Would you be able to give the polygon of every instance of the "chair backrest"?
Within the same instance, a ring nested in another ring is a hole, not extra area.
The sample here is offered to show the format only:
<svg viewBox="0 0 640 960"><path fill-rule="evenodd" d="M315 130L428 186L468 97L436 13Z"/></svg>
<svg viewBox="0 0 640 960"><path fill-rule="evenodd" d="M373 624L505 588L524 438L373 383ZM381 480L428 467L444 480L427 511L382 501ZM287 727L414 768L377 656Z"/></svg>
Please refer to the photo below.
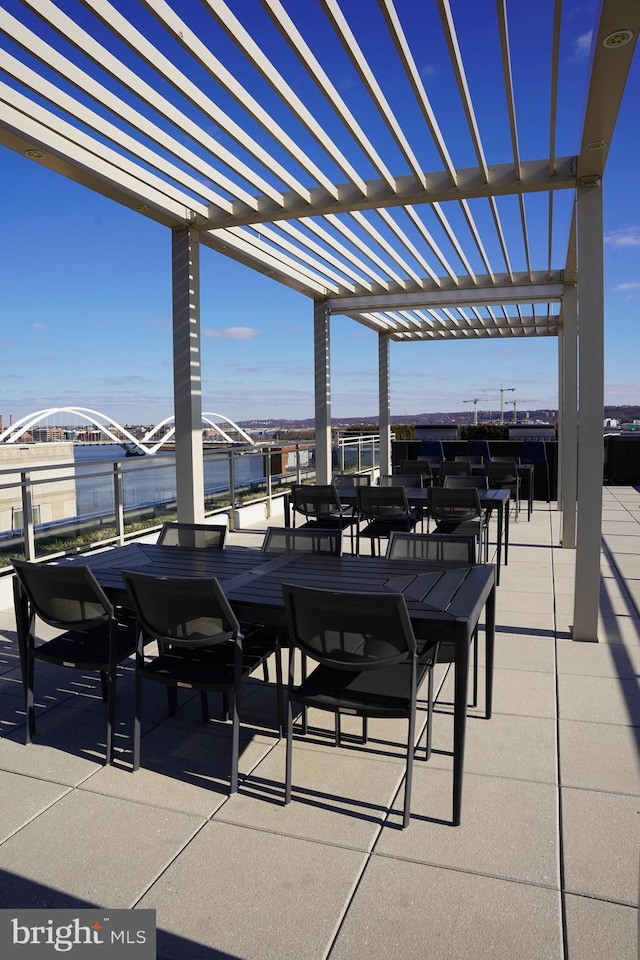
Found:
<svg viewBox="0 0 640 960"><path fill-rule="evenodd" d="M489 443L487 440L473 439L466 440L466 453L469 455L477 455L481 456L483 461L490 459L490 452Z"/></svg>
<svg viewBox="0 0 640 960"><path fill-rule="evenodd" d="M433 440L422 440L419 450L419 455L422 456L434 457L440 460L444 460L444 448L441 440Z"/></svg>
<svg viewBox="0 0 640 960"><path fill-rule="evenodd" d="M121 576L126 586L143 632L148 639L157 639L177 646L202 647L237 639L240 632L239 624L216 578L173 578L122 570Z"/></svg>
<svg viewBox="0 0 640 960"><path fill-rule="evenodd" d="M346 487L367 486L371 485L371 474L348 474L337 473L332 475L332 482L335 487Z"/></svg>
<svg viewBox="0 0 640 960"><path fill-rule="evenodd" d="M505 485L517 484L519 480L516 461L492 461L485 464L485 474L489 482L490 487Z"/></svg>
<svg viewBox="0 0 640 960"><path fill-rule="evenodd" d="M12 559L12 564L21 586L29 601L33 612L45 622L59 629L91 630L109 623L115 613L112 605L89 568L82 564L43 564L24 560Z"/></svg>
<svg viewBox="0 0 640 960"><path fill-rule="evenodd" d="M455 457L455 462L466 462L475 465L480 465L484 462L482 456L478 455L460 455Z"/></svg>
<svg viewBox="0 0 640 960"><path fill-rule="evenodd" d="M522 442L520 458L522 464L547 463L547 454L546 445L543 440L527 440Z"/></svg>
<svg viewBox="0 0 640 960"><path fill-rule="evenodd" d="M426 478L430 480L432 476L431 462L427 460L414 460L410 461L401 461L397 472L401 475L418 475Z"/></svg>
<svg viewBox="0 0 640 960"><path fill-rule="evenodd" d="M447 476L453 476L451 475L462 476L466 475L470 476L472 472L470 463L465 461L443 461L440 465L440 478L442 479Z"/></svg>
<svg viewBox="0 0 640 960"><path fill-rule="evenodd" d="M483 514L479 498L478 490L474 487L455 489L444 487L435 487L430 490L428 513L437 520L459 523L478 518Z"/></svg>
<svg viewBox="0 0 640 960"><path fill-rule="evenodd" d="M227 530L226 525L201 524L179 522L169 522L164 524L157 541L158 545L213 549L224 549Z"/></svg>
<svg viewBox="0 0 640 960"><path fill-rule="evenodd" d="M340 513L342 508L336 488L333 484L325 485L301 485L291 486L291 494L294 510L302 514L309 519L317 520Z"/></svg>
<svg viewBox="0 0 640 960"><path fill-rule="evenodd" d="M318 527L308 528L268 527L262 546L262 551L268 554L277 554L297 552L308 552L318 554L342 555L342 530L336 529L324 530Z"/></svg>
<svg viewBox="0 0 640 960"><path fill-rule="evenodd" d="M447 488L465 488L474 487L480 490L487 490L489 483L486 476L453 476L449 475L444 478L443 486Z"/></svg>
<svg viewBox="0 0 640 960"><path fill-rule="evenodd" d="M475 564L476 560L476 540L475 536L436 534L420 534L400 532L392 532L388 544L386 555L386 559L422 560L438 562L457 562Z"/></svg>
<svg viewBox="0 0 640 960"><path fill-rule="evenodd" d="M379 485L382 487L396 486L412 488L419 488L423 487L423 475L420 471L414 473L404 474L400 473L391 475L381 475L379 479Z"/></svg>
<svg viewBox="0 0 640 960"><path fill-rule="evenodd" d="M387 487L362 487L358 489L358 510L365 517L377 519L389 519L395 516L406 515L411 513L404 486L389 486Z"/></svg>
<svg viewBox="0 0 640 960"><path fill-rule="evenodd" d="M284 584L283 590L290 642L316 661L334 668L360 671L380 668L408 660L416 652L416 643L404 596L398 593L361 593L332 591Z"/></svg>
<svg viewBox="0 0 640 960"><path fill-rule="evenodd" d="M490 462L499 463L520 463L520 457L514 456L498 456L496 457L492 457Z"/></svg>

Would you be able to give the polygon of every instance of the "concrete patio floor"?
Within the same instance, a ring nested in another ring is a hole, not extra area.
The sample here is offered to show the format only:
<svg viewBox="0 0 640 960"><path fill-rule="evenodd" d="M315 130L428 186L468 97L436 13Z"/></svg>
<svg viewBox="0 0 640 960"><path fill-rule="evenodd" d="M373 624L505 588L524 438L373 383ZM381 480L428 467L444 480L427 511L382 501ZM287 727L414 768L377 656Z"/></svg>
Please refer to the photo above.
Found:
<svg viewBox="0 0 640 960"><path fill-rule="evenodd" d="M274 688L258 678L250 682L244 706L240 791L228 798L229 726L214 719L202 725L198 697L185 698L175 718L167 718L163 691L145 690L141 770L131 773L133 667L125 665L119 686L118 759L113 768L102 767L105 719L98 685L91 676L37 664L38 743L24 746L24 710L12 610L0 611L0 907L90 906L156 909L159 957L255 960L423 960L636 960L638 848L640 693L640 490L621 486L604 488L600 643L584 644L570 641L574 552L558 546L559 513L538 501L531 520L511 524L511 550L498 592L494 716L488 722L473 708L468 726L462 825L451 827L452 672L441 664L432 761L415 761L411 826L399 830L403 794L402 721L371 722L369 744L334 747L320 731L294 744L294 801L283 808L284 746L276 734ZM230 534L230 543L261 544L260 530ZM310 724L330 728L329 716L311 716Z"/></svg>

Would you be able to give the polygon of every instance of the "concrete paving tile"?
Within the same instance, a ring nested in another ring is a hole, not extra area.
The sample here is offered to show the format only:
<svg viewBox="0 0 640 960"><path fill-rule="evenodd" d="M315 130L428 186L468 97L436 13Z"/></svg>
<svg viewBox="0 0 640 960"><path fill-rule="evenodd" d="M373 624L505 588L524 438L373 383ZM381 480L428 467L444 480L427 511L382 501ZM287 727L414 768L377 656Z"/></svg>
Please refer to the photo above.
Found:
<svg viewBox="0 0 640 960"><path fill-rule="evenodd" d="M601 616L608 616L625 617L637 620L639 619L639 615L633 604L628 597L620 597L605 595L601 594L599 604L599 612ZM557 614L561 616L572 616L574 611L574 596L557 593L555 599L555 606Z"/></svg>
<svg viewBox="0 0 640 960"><path fill-rule="evenodd" d="M126 802L118 799L76 790L66 795L4 843L0 849L0 901L4 907L63 907L86 903L113 908L131 908L197 832L203 820L186 814Z"/></svg>
<svg viewBox="0 0 640 960"><path fill-rule="evenodd" d="M27 776L23 776L0 770L0 795L3 801L0 805L0 844L68 792L68 787ZM2 858L0 849L0 863Z"/></svg>
<svg viewBox="0 0 640 960"><path fill-rule="evenodd" d="M415 763L410 827L401 831L401 815L398 800L374 848L376 853L430 864L555 887L559 884L558 855L557 788L550 784L465 773L461 825L452 828L452 782L450 773L429 764Z"/></svg>
<svg viewBox="0 0 640 960"><path fill-rule="evenodd" d="M638 898L638 797L567 788L561 790L565 886L566 892L637 906Z"/></svg>
<svg viewBox="0 0 640 960"><path fill-rule="evenodd" d="M559 722L559 732L561 783L565 786L619 793L627 793L640 797L640 728L598 723L589 723L565 720Z"/></svg>
<svg viewBox="0 0 640 960"><path fill-rule="evenodd" d="M600 617L598 623L598 639L600 643L618 644L622 644L626 646L636 646L640 645L640 621L631 618L609 617Z"/></svg>
<svg viewBox="0 0 640 960"><path fill-rule="evenodd" d="M549 960L562 959L562 936L559 894L553 890L414 863L374 856L368 865L330 956L332 960L370 960L383 957L387 960Z"/></svg>
<svg viewBox="0 0 640 960"><path fill-rule="evenodd" d="M602 960L602 958L615 958L615 960L637 960L637 909L587 897L567 895L565 899L567 939L567 960Z"/></svg>
<svg viewBox="0 0 640 960"><path fill-rule="evenodd" d="M556 702L555 679L552 674L541 672L494 669L493 711L499 713L543 717L556 717ZM479 680L481 690L484 684L484 671L481 668Z"/></svg>
<svg viewBox="0 0 640 960"><path fill-rule="evenodd" d="M525 575L515 575L507 568L507 572L501 577L500 592L533 594L545 596L552 595L553 586L553 582L550 571L548 575L535 577L528 577Z"/></svg>
<svg viewBox="0 0 640 960"><path fill-rule="evenodd" d="M541 612L532 612L519 609L507 609L499 607L496 616L496 634L503 633L527 636L555 636L555 620L552 610Z"/></svg>
<svg viewBox="0 0 640 960"><path fill-rule="evenodd" d="M557 669L559 674L571 674L583 676L593 676L631 678L640 676L640 649L636 647L625 647L619 644L594 643L557 643Z"/></svg>
<svg viewBox="0 0 640 960"><path fill-rule="evenodd" d="M218 809L228 796L231 761L231 746L230 729L216 737L162 725L141 739L141 768L134 773L131 767L131 750L123 751L114 765L100 769L81 786L86 790L136 802L184 812L208 818ZM239 763L239 773L242 778L260 761L271 748L274 741L264 737L241 737Z"/></svg>
<svg viewBox="0 0 640 960"><path fill-rule="evenodd" d="M281 743L256 767L241 785L239 793L228 800L216 815L215 819L311 840L328 842L360 850L370 850L404 774L404 763L399 759L393 763L366 755L365 748L359 753L343 748L322 747L297 741L293 745L293 792L291 804L284 806L285 744Z"/></svg>
<svg viewBox="0 0 640 960"><path fill-rule="evenodd" d="M75 752L59 748L49 743L41 741L25 745L23 731L18 730L14 735L0 739L0 769L70 786L76 786L101 767L104 759L96 753L92 760L89 750ZM79 737L83 736L80 727L77 723Z"/></svg>
<svg viewBox="0 0 640 960"><path fill-rule="evenodd" d="M465 771L493 776L553 783L557 780L555 719L510 715L495 713L489 721L475 716L468 720L466 730ZM453 729L452 715L436 713L434 723L431 765L448 769L452 769Z"/></svg>
<svg viewBox="0 0 640 960"><path fill-rule="evenodd" d="M359 852L214 821L207 824L180 857L157 881L136 906L157 910L159 956L167 959L212 960L215 956L249 960L324 960L364 865L365 855ZM175 894L182 890L190 891L186 898Z"/></svg>
<svg viewBox="0 0 640 960"><path fill-rule="evenodd" d="M589 722L629 725L640 725L640 692L636 679L569 675L565 674L558 677L559 703L559 719L583 720Z"/></svg>
<svg viewBox="0 0 640 960"><path fill-rule="evenodd" d="M603 534L603 541L610 553L614 554L616 558L620 555L630 554L637 557L638 541L638 537L629 535Z"/></svg>
<svg viewBox="0 0 640 960"><path fill-rule="evenodd" d="M528 562L525 558L521 560L516 559L510 555L508 565L502 568L501 575L501 586L507 582L512 573L516 577L526 577L545 578L551 576L553 568L550 560L546 563L541 562L537 559Z"/></svg>
<svg viewBox="0 0 640 960"><path fill-rule="evenodd" d="M497 632L495 642L495 667L505 669L528 670L547 673L555 673L555 645L553 637L543 636L510 635ZM485 660L485 646L481 642L479 650L479 663L484 666Z"/></svg>
<svg viewBox="0 0 640 960"><path fill-rule="evenodd" d="M553 597L551 591L547 594L534 594L512 591L503 591L499 588L497 592L496 613L497 622L501 622L505 614L512 614L517 611L524 622L529 612L539 616L543 614L553 615Z"/></svg>
<svg viewBox="0 0 640 960"><path fill-rule="evenodd" d="M601 529L603 537L608 538L612 536L619 537L623 537L628 536L632 537L637 536L636 525L632 517L627 514L626 520L621 517L614 520L610 519L603 519Z"/></svg>

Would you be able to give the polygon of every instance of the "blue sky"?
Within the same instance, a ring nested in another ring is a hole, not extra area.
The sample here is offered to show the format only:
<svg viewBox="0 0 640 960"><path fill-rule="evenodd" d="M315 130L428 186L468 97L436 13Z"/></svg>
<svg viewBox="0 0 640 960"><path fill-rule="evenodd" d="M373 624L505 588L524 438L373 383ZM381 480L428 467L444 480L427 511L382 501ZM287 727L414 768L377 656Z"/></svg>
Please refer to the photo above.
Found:
<svg viewBox="0 0 640 960"><path fill-rule="evenodd" d="M0 176L4 189L0 243L0 411L6 420L49 406L84 406L103 411L121 422L154 423L172 413L170 231L6 149L0 147ZM235 420L313 416L313 372L312 301L204 247L201 252L201 311L203 335L203 409L225 414ZM463 402L477 396L497 397L499 384L517 388L518 409L557 406L557 346L555 338L528 340L391 344L392 414L400 415L465 409ZM606 404L640 403L637 361L640 351L640 197L636 175L640 150L640 58L636 56L609 156L605 184ZM377 412L377 335L345 318L332 320L332 415L369 418ZM567 16L575 16L572 46L565 53L566 76L586 70L590 38L581 31L580 4L567 5ZM557 153L573 153L583 106L571 103L569 89L562 91L577 127L559 131ZM519 118L524 156L542 156L526 138L535 136L538 103L532 101L526 124ZM433 78L437 98L439 72L445 68L435 54L420 65L426 83ZM525 49L514 52L514 74L530 68ZM532 234L538 229L535 199L527 207ZM490 118L478 115L485 141ZM521 5L515 14L531 16L532 5ZM470 83L483 84L484 78L470 70ZM480 414L497 406L489 400L479 405ZM563 266L565 249L555 263ZM433 102L443 112L447 103Z"/></svg>

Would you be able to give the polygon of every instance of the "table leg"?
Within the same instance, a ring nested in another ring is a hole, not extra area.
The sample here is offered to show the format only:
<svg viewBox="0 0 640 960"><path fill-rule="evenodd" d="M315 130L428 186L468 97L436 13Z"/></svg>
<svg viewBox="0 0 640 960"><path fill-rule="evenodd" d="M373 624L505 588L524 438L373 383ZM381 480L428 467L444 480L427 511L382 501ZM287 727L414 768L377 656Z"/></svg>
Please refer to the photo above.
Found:
<svg viewBox="0 0 640 960"><path fill-rule="evenodd" d="M462 792L466 727L467 698L470 638L466 630L455 639L455 682L454 705L453 773L453 825L457 827L461 822Z"/></svg>
<svg viewBox="0 0 640 960"><path fill-rule="evenodd" d="M490 720L492 712L493 678L494 665L495 623L496 591L494 586L487 600L485 610L485 624L486 670L485 679L486 683L485 694L485 717Z"/></svg>
<svg viewBox="0 0 640 960"><path fill-rule="evenodd" d="M497 559L496 571L497 583L500 583L500 572L502 553L503 527L504 517L504 505L502 501L499 501L497 507L498 518L497 519L497 546L496 561Z"/></svg>
<svg viewBox="0 0 640 960"><path fill-rule="evenodd" d="M288 493L284 495L283 509L284 507L284 523L287 528L291 526L291 499Z"/></svg>
<svg viewBox="0 0 640 960"><path fill-rule="evenodd" d="M504 504L504 514L505 518L504 523L504 540L505 562L505 567L508 563L509 532L510 504L510 497Z"/></svg>

